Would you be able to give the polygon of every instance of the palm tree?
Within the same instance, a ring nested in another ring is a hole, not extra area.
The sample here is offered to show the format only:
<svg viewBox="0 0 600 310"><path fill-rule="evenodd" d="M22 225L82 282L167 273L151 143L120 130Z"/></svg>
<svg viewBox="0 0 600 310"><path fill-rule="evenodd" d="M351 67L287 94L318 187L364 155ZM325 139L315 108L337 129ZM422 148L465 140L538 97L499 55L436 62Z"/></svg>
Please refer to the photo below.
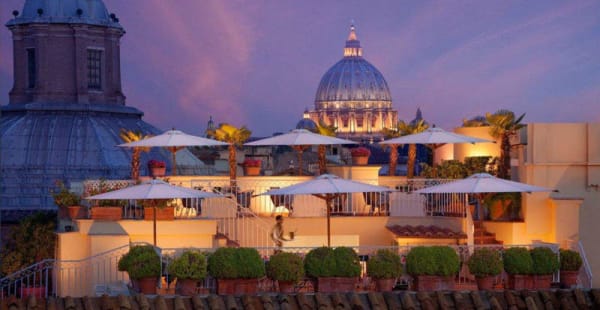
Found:
<svg viewBox="0 0 600 310"><path fill-rule="evenodd" d="M213 137L217 140L229 143L228 152L229 150L229 159L230 181L231 187L236 186L236 172L237 168L236 151L237 147L241 147L246 140L250 137L251 131L244 126L240 128L231 125L226 123L221 123L217 129L208 131L207 134Z"/></svg>
<svg viewBox="0 0 600 310"><path fill-rule="evenodd" d="M505 179L510 179L510 161L511 157L510 153L511 149L510 141L510 137L516 135L518 131L526 125L521 123L526 113L517 118L515 118L514 112L507 110L499 110L493 114L486 113L486 119L490 126L490 130L489 132L492 137L501 139L501 149L500 162L498 165L498 177Z"/></svg>
<svg viewBox="0 0 600 310"><path fill-rule="evenodd" d="M321 121L320 121L316 128L316 133L326 136L335 137L336 129L338 128L332 125L328 125ZM318 145L319 174L323 174L327 172L326 169L326 145Z"/></svg>
<svg viewBox="0 0 600 310"><path fill-rule="evenodd" d="M399 144L391 144L387 146L390 148L389 163L388 176L394 176L396 171L398 158L398 150ZM383 128L382 132L385 138L386 139L390 139L402 136L401 135L397 127L393 129Z"/></svg>
<svg viewBox="0 0 600 310"><path fill-rule="evenodd" d="M419 133L424 131L430 127L422 118L418 120L413 122L407 123L401 120L396 126L397 132L399 132L400 136L404 136ZM414 178L414 169L416 158L417 153L417 149L416 144L410 144L408 150L407 174L407 178ZM391 162L390 164L390 170L391 168Z"/></svg>
<svg viewBox="0 0 600 310"><path fill-rule="evenodd" d="M463 119L463 123L462 127L476 127L489 126L489 124L485 116L476 116L470 119Z"/></svg>
<svg viewBox="0 0 600 310"><path fill-rule="evenodd" d="M131 167L131 178L136 181L139 177L140 157L141 152L147 152L151 149L148 147L132 147L133 154L132 152ZM153 135L144 135L142 132L123 129L121 129L119 136L125 143L129 143L141 140L146 139Z"/></svg>

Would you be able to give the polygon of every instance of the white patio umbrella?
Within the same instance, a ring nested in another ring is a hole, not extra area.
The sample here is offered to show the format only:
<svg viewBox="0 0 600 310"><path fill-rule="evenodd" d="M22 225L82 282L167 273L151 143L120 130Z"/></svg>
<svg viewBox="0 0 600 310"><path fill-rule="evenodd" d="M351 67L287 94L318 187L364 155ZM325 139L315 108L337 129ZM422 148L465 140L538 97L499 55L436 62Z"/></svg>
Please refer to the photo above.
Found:
<svg viewBox="0 0 600 310"><path fill-rule="evenodd" d="M222 195L210 192L206 192L188 188L172 185L161 180L151 180L141 184L128 187L121 189L87 197L84 199L91 200L150 200L154 208L153 229L153 237L154 245L156 246L156 200L163 199L192 198L205 198L222 197Z"/></svg>
<svg viewBox="0 0 600 310"><path fill-rule="evenodd" d="M483 194L509 192L518 193L527 192L525 193L538 192L550 192L555 190L543 187L535 186L523 183L501 179L486 173L477 173L467 178L439 185L428 187L415 191L415 193L425 194L440 193L454 193L477 194L481 206L481 201L483 198Z"/></svg>
<svg viewBox="0 0 600 310"><path fill-rule="evenodd" d="M478 210L477 208L478 217L481 218L481 210L480 210L483 198L485 194L508 192L517 193L546 192L550 192L555 190L543 187L535 186L524 183L506 180L498 178L486 173L478 173L466 178L448 183L425 188L415 191L415 193L425 194L442 193L453 193L476 194L478 201ZM472 232L469 233L472 237Z"/></svg>
<svg viewBox="0 0 600 310"><path fill-rule="evenodd" d="M430 193L473 193L471 194L484 193L513 192L525 192L529 193L534 192L549 192L554 190L548 188L530 185L529 184L506 180L495 177L487 173L476 173L467 178L443 184L424 188L414 192L423 194Z"/></svg>
<svg viewBox="0 0 600 310"><path fill-rule="evenodd" d="M381 144L395 145L412 144L425 144L433 150L435 157L435 150L447 143L495 143L495 141L485 139L477 138L446 131L437 127L431 127L422 132L390 139L378 143ZM436 171L434 169L434 175L436 175Z"/></svg>
<svg viewBox="0 0 600 310"><path fill-rule="evenodd" d="M176 176L176 152L188 146L220 146L229 145L228 143L206 138L186 134L179 130L172 129L160 135L137 141L118 145L121 147L166 147L172 154L172 174Z"/></svg>
<svg viewBox="0 0 600 310"><path fill-rule="evenodd" d="M347 193L372 192L390 192L394 191L386 187L377 186L351 180L344 179L334 175L324 174L314 179L279 189L273 189L261 194L262 195L296 195L307 194L315 196L321 199L325 200L327 212L327 243L330 247L330 217L332 201L341 195Z"/></svg>
<svg viewBox="0 0 600 310"><path fill-rule="evenodd" d="M302 169L302 152L308 147L312 145L327 145L350 144L357 144L356 142L349 140L317 134L304 129L295 129L287 133L271 137L258 140L243 144L246 146L257 146L280 145L288 145L295 149L298 153L298 157L299 175L301 175Z"/></svg>

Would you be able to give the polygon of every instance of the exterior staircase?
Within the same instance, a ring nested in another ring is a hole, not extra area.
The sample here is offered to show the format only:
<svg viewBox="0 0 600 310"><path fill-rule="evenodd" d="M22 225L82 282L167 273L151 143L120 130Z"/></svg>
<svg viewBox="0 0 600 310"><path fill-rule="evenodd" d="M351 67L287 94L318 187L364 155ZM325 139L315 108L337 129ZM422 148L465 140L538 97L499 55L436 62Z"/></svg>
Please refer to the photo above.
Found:
<svg viewBox="0 0 600 310"><path fill-rule="evenodd" d="M491 244L502 245L504 241L500 241L496 239L496 235L497 234L488 232L483 225L483 221L474 221L474 228L475 226L474 235L474 244L479 245Z"/></svg>

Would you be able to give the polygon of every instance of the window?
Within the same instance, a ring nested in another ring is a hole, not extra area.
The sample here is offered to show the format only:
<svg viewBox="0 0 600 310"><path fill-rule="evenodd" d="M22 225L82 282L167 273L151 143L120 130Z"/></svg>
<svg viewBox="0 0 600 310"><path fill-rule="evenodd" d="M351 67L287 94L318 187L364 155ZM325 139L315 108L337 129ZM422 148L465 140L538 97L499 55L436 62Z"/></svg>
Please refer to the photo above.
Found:
<svg viewBox="0 0 600 310"><path fill-rule="evenodd" d="M94 49L88 49L88 89L101 90L102 88L102 78L101 80L102 67L101 63L102 59L102 51Z"/></svg>
<svg viewBox="0 0 600 310"><path fill-rule="evenodd" d="M33 48L28 48L27 50L26 48L27 58L27 70L28 76L27 74L28 81L27 86L28 84L28 88L35 88L36 84L36 64L35 49Z"/></svg>

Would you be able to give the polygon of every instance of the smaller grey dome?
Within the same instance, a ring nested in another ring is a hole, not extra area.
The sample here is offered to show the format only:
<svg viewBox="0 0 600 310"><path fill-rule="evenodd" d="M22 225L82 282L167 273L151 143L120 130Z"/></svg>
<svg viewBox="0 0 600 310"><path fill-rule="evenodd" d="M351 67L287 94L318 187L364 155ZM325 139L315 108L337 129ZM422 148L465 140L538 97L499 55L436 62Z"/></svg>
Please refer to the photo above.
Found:
<svg viewBox="0 0 600 310"><path fill-rule="evenodd" d="M307 118L303 118L297 123L296 128L297 129L305 129L309 131L314 132L317 130L317 126L315 122L312 120Z"/></svg>
<svg viewBox="0 0 600 310"><path fill-rule="evenodd" d="M6 24L6 26L35 23L81 24L88 24L123 29L115 15L114 19L108 12L102 0L26 0L22 12L15 18L11 20Z"/></svg>

